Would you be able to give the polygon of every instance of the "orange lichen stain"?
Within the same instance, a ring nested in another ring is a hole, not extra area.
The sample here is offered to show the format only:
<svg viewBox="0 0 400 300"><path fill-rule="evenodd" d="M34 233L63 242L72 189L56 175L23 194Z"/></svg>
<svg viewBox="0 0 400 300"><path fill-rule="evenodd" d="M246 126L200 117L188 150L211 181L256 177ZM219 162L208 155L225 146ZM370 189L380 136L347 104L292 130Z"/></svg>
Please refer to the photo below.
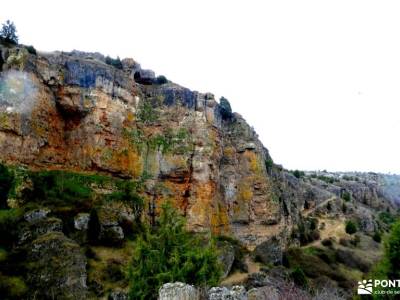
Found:
<svg viewBox="0 0 400 300"><path fill-rule="evenodd" d="M229 158L233 158L235 151L236 150L232 147L228 146L229 147L225 147L223 151L224 156L228 157Z"/></svg>
<svg viewBox="0 0 400 300"><path fill-rule="evenodd" d="M126 120L127 122L131 122L135 121L135 114L133 112L129 111L128 112L126 118Z"/></svg>
<svg viewBox="0 0 400 300"><path fill-rule="evenodd" d="M210 223L210 219L211 215L210 214L213 208L213 201L215 190L215 182L209 181L205 183L200 183L196 185L195 193L195 197L196 201L189 206L189 213L192 217L195 224L194 225L205 227L209 227Z"/></svg>
<svg viewBox="0 0 400 300"><path fill-rule="evenodd" d="M217 207L217 211L213 212L212 216L211 217L211 230L213 234L218 235L230 233L229 220L228 214L226 208L220 203L218 203Z"/></svg>
<svg viewBox="0 0 400 300"><path fill-rule="evenodd" d="M123 149L123 150L116 153L114 157L115 160L121 170L130 174L135 178L139 177L142 174L143 170L143 165L141 156L133 149Z"/></svg>
<svg viewBox="0 0 400 300"><path fill-rule="evenodd" d="M249 202L253 197L253 192L252 188L250 184L251 180L248 180L251 178L247 178L240 183L238 187L238 201L244 201Z"/></svg>
<svg viewBox="0 0 400 300"><path fill-rule="evenodd" d="M260 162L256 153L252 151L246 150L243 155L246 157L249 163L249 170L257 174L260 174L262 170Z"/></svg>

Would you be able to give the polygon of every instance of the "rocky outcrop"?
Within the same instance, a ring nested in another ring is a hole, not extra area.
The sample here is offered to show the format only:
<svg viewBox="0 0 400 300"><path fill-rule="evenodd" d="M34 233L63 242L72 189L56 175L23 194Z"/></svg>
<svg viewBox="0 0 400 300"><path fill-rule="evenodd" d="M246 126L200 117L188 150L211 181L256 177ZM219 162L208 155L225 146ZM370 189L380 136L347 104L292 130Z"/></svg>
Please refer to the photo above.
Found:
<svg viewBox="0 0 400 300"><path fill-rule="evenodd" d="M223 269L223 273L222 278L223 278L227 277L231 270L235 259L235 250L233 244L232 246L229 242L223 241L225 242L221 242L217 243L219 254L218 258L221 264Z"/></svg>
<svg viewBox="0 0 400 300"><path fill-rule="evenodd" d="M280 298L279 294L276 288L268 287L261 287L259 288L254 288L248 291L248 300L279 300Z"/></svg>
<svg viewBox="0 0 400 300"><path fill-rule="evenodd" d="M164 284L161 288L160 287L158 300L198 300L200 299L200 295L196 288L190 285L180 282L176 282L174 283L170 283Z"/></svg>
<svg viewBox="0 0 400 300"><path fill-rule="evenodd" d="M82 254L80 246L60 232L53 232L42 235L32 242L28 252L29 281L33 290L31 293L33 298L48 299L86 299L86 293L87 289L86 282L86 257Z"/></svg>
<svg viewBox="0 0 400 300"><path fill-rule="evenodd" d="M275 264L273 265L281 264L283 255L283 249L282 245L283 243L282 239L280 239L274 236L270 239L260 244L255 248L254 253L255 258L265 264Z"/></svg>

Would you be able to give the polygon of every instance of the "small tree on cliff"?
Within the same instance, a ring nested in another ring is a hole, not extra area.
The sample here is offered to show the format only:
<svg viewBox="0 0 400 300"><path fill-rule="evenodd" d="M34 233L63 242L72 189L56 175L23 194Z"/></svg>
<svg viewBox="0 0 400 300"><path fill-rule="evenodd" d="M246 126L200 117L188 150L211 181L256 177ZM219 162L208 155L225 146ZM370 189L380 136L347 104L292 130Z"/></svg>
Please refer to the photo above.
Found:
<svg viewBox="0 0 400 300"><path fill-rule="evenodd" d="M224 119L230 119L232 116L232 111L231 106L229 102L225 97L221 97L220 100L220 106L221 114Z"/></svg>
<svg viewBox="0 0 400 300"><path fill-rule="evenodd" d="M18 37L16 33L17 32L15 24L9 20L7 20L5 24L4 22L2 25L2 28L0 32L0 37L5 41L9 43L18 44Z"/></svg>
<svg viewBox="0 0 400 300"><path fill-rule="evenodd" d="M201 239L195 235L185 230L185 220L168 204L162 206L161 214L156 228L145 228L144 233L136 240L132 264L129 272L130 290L130 299L157 299L157 294L160 287L163 283L180 281L198 286L217 285L221 274L221 268L218 262L217 256L217 252L212 242Z"/></svg>

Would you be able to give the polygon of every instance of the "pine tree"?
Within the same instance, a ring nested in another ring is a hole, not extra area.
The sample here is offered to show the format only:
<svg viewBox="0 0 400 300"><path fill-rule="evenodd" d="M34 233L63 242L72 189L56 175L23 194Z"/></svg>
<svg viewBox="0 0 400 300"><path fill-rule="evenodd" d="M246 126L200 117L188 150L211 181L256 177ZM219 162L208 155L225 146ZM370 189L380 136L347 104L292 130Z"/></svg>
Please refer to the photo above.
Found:
<svg viewBox="0 0 400 300"><path fill-rule="evenodd" d="M135 244L134 255L129 274L130 288L130 297L133 299L156 299L158 291L162 284L169 282L174 282L179 281L200 286L216 285L220 277L221 270L217 257L217 252L212 242L204 240L186 231L184 218L178 215L179 214L168 204L163 206L160 218L159 217L158 227L154 229L147 227L144 232L137 240Z"/></svg>
<svg viewBox="0 0 400 300"><path fill-rule="evenodd" d="M18 37L16 33L17 32L15 24L9 20L7 20L5 24L4 22L2 25L2 28L0 32L0 37L9 43L18 44Z"/></svg>

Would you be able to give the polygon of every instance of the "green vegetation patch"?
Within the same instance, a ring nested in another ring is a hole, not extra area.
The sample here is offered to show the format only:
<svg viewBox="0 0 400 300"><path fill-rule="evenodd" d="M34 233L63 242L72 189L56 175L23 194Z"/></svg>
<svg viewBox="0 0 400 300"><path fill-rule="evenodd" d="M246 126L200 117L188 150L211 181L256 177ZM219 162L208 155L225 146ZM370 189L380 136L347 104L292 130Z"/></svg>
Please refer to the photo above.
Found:
<svg viewBox="0 0 400 300"><path fill-rule="evenodd" d="M146 227L135 243L134 254L129 274L130 290L130 297L133 299L157 299L158 290L162 284L169 282L174 282L179 281L199 286L213 286L218 283L221 273L221 267L218 262L217 253L216 249L213 243L186 231L184 218L180 216L168 203L162 207L162 211L156 227L152 228Z"/></svg>
<svg viewBox="0 0 400 300"><path fill-rule="evenodd" d="M352 234L356 233L358 229L357 228L357 224L353 221L352 220L348 220L346 223L345 228L346 233L351 234Z"/></svg>
<svg viewBox="0 0 400 300"><path fill-rule="evenodd" d="M138 152L142 152L146 149L151 150L160 150L164 153L182 154L187 152L191 150L191 146L190 137L189 131L185 128L179 128L178 130L174 130L170 128L167 128L160 133L155 134L147 136L144 131L138 128L135 128L131 130L125 130L125 135L130 141L133 146L135 146Z"/></svg>

